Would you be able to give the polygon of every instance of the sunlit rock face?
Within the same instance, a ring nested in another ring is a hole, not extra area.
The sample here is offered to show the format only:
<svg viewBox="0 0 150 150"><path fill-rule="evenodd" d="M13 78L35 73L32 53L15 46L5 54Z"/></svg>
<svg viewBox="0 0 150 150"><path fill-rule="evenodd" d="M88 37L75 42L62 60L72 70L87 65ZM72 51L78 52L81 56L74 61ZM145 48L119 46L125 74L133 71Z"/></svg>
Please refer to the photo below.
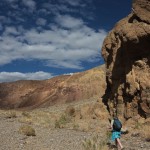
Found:
<svg viewBox="0 0 150 150"><path fill-rule="evenodd" d="M146 118L150 117L150 0L133 0L131 12L127 17L118 22L115 26L112 31L111 30L106 38L105 38L102 49L102 55L104 58L106 66L106 78L107 86L103 100L106 105L112 116L115 111L118 116L128 119L133 117L139 115Z"/></svg>

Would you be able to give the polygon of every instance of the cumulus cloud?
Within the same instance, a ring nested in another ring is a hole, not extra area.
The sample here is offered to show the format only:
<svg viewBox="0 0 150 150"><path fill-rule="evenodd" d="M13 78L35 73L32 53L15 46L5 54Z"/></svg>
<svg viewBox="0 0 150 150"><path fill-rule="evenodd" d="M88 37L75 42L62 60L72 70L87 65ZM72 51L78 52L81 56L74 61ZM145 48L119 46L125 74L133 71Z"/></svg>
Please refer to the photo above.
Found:
<svg viewBox="0 0 150 150"><path fill-rule="evenodd" d="M45 20L47 19L39 18L36 20L36 24L42 26L46 25L47 21Z"/></svg>
<svg viewBox="0 0 150 150"><path fill-rule="evenodd" d="M19 0L5 0L6 2L13 3L17 2Z"/></svg>
<svg viewBox="0 0 150 150"><path fill-rule="evenodd" d="M22 0L22 4L30 9L31 11L35 10L36 6L36 2L33 0Z"/></svg>
<svg viewBox="0 0 150 150"><path fill-rule="evenodd" d="M83 63L90 62L96 62L100 61L100 50L103 40L107 34L105 30L102 29L98 31L93 29L92 27L89 27L83 18L86 16L87 19L91 18L90 13L90 4L86 9L85 5L89 5L91 0L87 0L84 5L84 0L63 0L56 0L57 2L50 0L45 0L44 3L39 1L31 0L3 0L4 6L5 6L7 1L8 10L7 15L2 13L0 17L0 32L1 30L0 39L0 67L10 63L13 63L13 61L22 59L27 61L34 60L39 60L43 62L41 65L44 65L50 67L78 69L84 69ZM40 72L33 73L5 72L0 72L0 82L8 81L12 81L26 79L42 79L49 78L52 76L50 73ZM37 5L38 1L40 5Z"/></svg>
<svg viewBox="0 0 150 150"><path fill-rule="evenodd" d="M6 26L5 31L3 35L18 35L19 33L15 27L7 27Z"/></svg>
<svg viewBox="0 0 150 150"><path fill-rule="evenodd" d="M0 21L3 25L3 23L8 23L8 24L12 22L10 18L9 17L1 16L0 17Z"/></svg>
<svg viewBox="0 0 150 150"><path fill-rule="evenodd" d="M0 24L0 31L3 30L3 27L1 23Z"/></svg>
<svg viewBox="0 0 150 150"><path fill-rule="evenodd" d="M72 6L79 6L80 5L82 1L80 0L64 0L60 2L62 3L66 3Z"/></svg>
<svg viewBox="0 0 150 150"><path fill-rule="evenodd" d="M56 23L58 24L62 27L69 28L78 28L84 24L83 20L72 17L68 15L58 15L55 19Z"/></svg>
<svg viewBox="0 0 150 150"><path fill-rule="evenodd" d="M32 59L43 60L45 61L45 65L49 66L53 66L63 68L72 68L81 69L83 61L87 62L93 60L93 62L98 60L96 59L100 57L100 48L105 37L107 33L103 30L96 31L93 29L85 25L83 21L79 19L64 15L65 16L60 16L56 18L57 24L53 25L50 29L43 29L39 33L39 31L35 29L27 30L20 28L11 27L7 27L4 32L0 39L0 48L1 46L0 53L1 53L0 58L0 65L6 64L18 59L30 60Z"/></svg>
<svg viewBox="0 0 150 150"><path fill-rule="evenodd" d="M51 73L40 71L39 72L29 73L12 72L0 72L0 82L10 82L20 80L41 80L48 79L53 77Z"/></svg>
<svg viewBox="0 0 150 150"><path fill-rule="evenodd" d="M90 4L92 0L86 0L86 2L83 0L65 0L61 1L63 0L58 0L59 2L66 5L67 4L73 7L84 7L89 4Z"/></svg>

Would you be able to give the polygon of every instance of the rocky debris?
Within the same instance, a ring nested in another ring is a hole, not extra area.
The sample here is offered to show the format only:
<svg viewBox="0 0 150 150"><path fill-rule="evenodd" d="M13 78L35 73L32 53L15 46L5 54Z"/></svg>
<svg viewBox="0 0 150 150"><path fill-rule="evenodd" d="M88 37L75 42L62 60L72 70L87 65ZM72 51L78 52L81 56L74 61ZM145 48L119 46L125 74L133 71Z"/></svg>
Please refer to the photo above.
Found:
<svg viewBox="0 0 150 150"><path fill-rule="evenodd" d="M19 108L30 109L42 107L46 107L59 104L68 103L76 101L80 101L91 98L95 96L97 96L101 97L104 93L105 87L106 87L105 78L105 71L104 64L103 66L97 67L90 70L84 71L86 72L75 73L72 75L66 75L58 76L48 80L40 81L18 81L10 83L0 83L0 108L5 108L9 109L10 108L15 109Z"/></svg>
<svg viewBox="0 0 150 150"><path fill-rule="evenodd" d="M128 119L138 114L143 117L148 118L150 115L150 23L150 0L133 0L132 11L129 15L120 21L116 24L112 31L111 30L106 38L105 38L102 49L102 54L104 58L106 65L106 78L107 86L104 97L104 103L106 104L111 115L113 115L113 113L117 113L120 117Z"/></svg>

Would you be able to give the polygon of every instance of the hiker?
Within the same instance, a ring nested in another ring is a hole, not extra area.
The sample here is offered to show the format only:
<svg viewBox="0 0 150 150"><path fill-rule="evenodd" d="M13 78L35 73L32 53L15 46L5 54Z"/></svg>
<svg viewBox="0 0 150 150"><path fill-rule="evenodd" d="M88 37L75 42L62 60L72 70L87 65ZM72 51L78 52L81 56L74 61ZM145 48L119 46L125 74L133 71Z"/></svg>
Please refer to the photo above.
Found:
<svg viewBox="0 0 150 150"><path fill-rule="evenodd" d="M119 117L114 116L116 117L112 117L114 118L111 120L110 128L112 133L111 139L113 142L114 140L118 150L123 150L124 149L122 144L120 140L121 135L121 131L122 125L119 119L117 118Z"/></svg>

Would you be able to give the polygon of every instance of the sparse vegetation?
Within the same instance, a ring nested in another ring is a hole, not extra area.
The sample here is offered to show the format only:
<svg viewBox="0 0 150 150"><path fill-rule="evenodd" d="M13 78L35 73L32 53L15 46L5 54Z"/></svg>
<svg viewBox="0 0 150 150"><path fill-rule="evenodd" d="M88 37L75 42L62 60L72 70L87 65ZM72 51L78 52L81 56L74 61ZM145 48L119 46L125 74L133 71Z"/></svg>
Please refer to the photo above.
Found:
<svg viewBox="0 0 150 150"><path fill-rule="evenodd" d="M150 142L150 127L147 125L143 125L143 126L140 132L141 135L144 139L145 140L148 142Z"/></svg>
<svg viewBox="0 0 150 150"><path fill-rule="evenodd" d="M69 105L66 109L65 111L66 115L70 116L74 116L75 114L75 108L73 106Z"/></svg>
<svg viewBox="0 0 150 150"><path fill-rule="evenodd" d="M6 118L17 118L17 115L15 111L8 111L8 113L6 113Z"/></svg>
<svg viewBox="0 0 150 150"><path fill-rule="evenodd" d="M84 150L108 150L107 141L107 139L101 140L98 136L97 134L96 136L95 136L91 139L85 139L83 142L83 144Z"/></svg>
<svg viewBox="0 0 150 150"><path fill-rule="evenodd" d="M139 129L143 126L142 125L141 123L137 121L135 124L135 128L134 126L135 129Z"/></svg>
<svg viewBox="0 0 150 150"><path fill-rule="evenodd" d="M35 136L36 134L35 133L35 129L33 127L26 125L24 125L19 128L19 133L23 134L27 136Z"/></svg>
<svg viewBox="0 0 150 150"><path fill-rule="evenodd" d="M73 128L74 130L78 130L79 129L79 125L77 124L73 124Z"/></svg>
<svg viewBox="0 0 150 150"><path fill-rule="evenodd" d="M101 103L101 99L96 98L92 101L88 100L88 101L81 102L63 105L60 107L53 107L46 109L38 109L31 111L2 111L1 110L0 115L3 121L7 120L7 124L16 122L16 125L19 121L19 125L22 124L18 129L17 125L15 130L17 130L21 134L26 135L25 139L30 139L26 136L34 136L38 134L37 138L33 138L36 140L41 136L46 133L51 137L51 132L53 129L55 133L60 132L58 135L69 136L71 137L75 136L84 141L76 141L79 145L80 149L85 150L106 150L115 148L112 142L108 145L107 143L110 138L111 133L106 131L107 120L108 116L107 112L104 107ZM132 140L128 140L127 149L131 143L142 138L141 143L143 142L147 146L143 146L147 148L150 140L149 123L148 119L139 119L139 118L135 120L130 119L126 125L131 127L130 134L126 136L126 138L122 137L123 144L127 137L132 136ZM17 116L17 119L5 119L6 115L10 118ZM53 135L52 141L55 140L55 135ZM37 130L35 133L34 126L36 126ZM93 114L96 117L93 120ZM43 129L39 131L39 127ZM83 134L85 135L85 139L83 138ZM67 135L63 135L66 133L67 131ZM70 136L70 132L73 135ZM134 146L135 149L138 146ZM64 128L60 131L59 129ZM70 140L71 142L75 141ZM56 130L53 128L57 128ZM28 140L25 141L28 142ZM82 114L82 119L81 117Z"/></svg>
<svg viewBox="0 0 150 150"><path fill-rule="evenodd" d="M59 119L55 121L55 128L63 128L65 125L71 121L71 117L67 115L62 114Z"/></svg>
<svg viewBox="0 0 150 150"><path fill-rule="evenodd" d="M32 117L31 116L28 112L24 111L23 113L22 111L22 115L28 118Z"/></svg>
<svg viewBox="0 0 150 150"><path fill-rule="evenodd" d="M33 120L30 114L26 112L24 112L23 111L22 116L23 117L19 118L19 122L24 123L30 124L34 121Z"/></svg>

